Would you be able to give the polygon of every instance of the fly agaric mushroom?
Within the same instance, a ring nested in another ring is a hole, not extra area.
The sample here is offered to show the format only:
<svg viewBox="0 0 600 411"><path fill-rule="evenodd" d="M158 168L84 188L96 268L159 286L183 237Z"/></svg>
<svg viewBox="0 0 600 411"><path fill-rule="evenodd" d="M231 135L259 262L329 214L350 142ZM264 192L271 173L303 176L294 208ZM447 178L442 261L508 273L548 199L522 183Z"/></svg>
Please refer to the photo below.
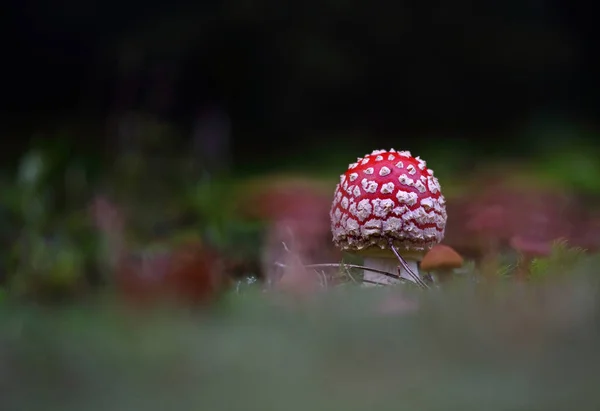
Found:
<svg viewBox="0 0 600 411"><path fill-rule="evenodd" d="M428 250L443 239L447 217L444 198L441 192L439 183L432 170L427 168L425 161L417 157L413 157L409 151L398 151L393 150L376 150L351 164L346 172L340 176L340 182L335 189L333 202L330 212L332 234L334 243L343 251L353 252L364 257L364 265L368 268L381 270L394 274L399 273L401 277L414 282L420 281L417 263ZM401 281L364 269L363 279L368 283L393 284ZM419 277L415 279L403 268L399 268L399 262L393 250L392 245L406 261L409 269Z"/></svg>
<svg viewBox="0 0 600 411"><path fill-rule="evenodd" d="M421 270L426 271L433 271L437 281L444 282L451 278L451 270L462 267L464 260L452 247L441 244L437 244L430 250L425 255L420 265Z"/></svg>

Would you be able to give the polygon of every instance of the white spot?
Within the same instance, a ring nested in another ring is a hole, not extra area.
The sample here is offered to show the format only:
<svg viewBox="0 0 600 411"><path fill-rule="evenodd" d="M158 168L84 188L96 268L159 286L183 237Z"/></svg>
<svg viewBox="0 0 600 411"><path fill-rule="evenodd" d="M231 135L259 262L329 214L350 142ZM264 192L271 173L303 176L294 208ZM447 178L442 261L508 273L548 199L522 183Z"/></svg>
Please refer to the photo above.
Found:
<svg viewBox="0 0 600 411"><path fill-rule="evenodd" d="M417 200L418 197L416 193L412 192L406 192L401 190L400 189L396 195L396 196L399 202L403 204L407 204L409 206L413 206L416 204Z"/></svg>
<svg viewBox="0 0 600 411"><path fill-rule="evenodd" d="M387 182L389 183L384 183L379 191L383 194L392 194L395 187L393 182Z"/></svg>
<svg viewBox="0 0 600 411"><path fill-rule="evenodd" d="M403 230L405 233L407 238L409 238L413 240L421 240L424 238L423 233L423 231L412 222L409 222L404 225L404 230Z"/></svg>
<svg viewBox="0 0 600 411"><path fill-rule="evenodd" d="M414 184L414 180L409 177L405 174L401 174L398 178L399 182L404 185L409 186L413 186Z"/></svg>
<svg viewBox="0 0 600 411"><path fill-rule="evenodd" d="M382 229L383 233L399 233L403 230L403 226L404 224L402 220L396 217L391 217L384 221L383 220Z"/></svg>
<svg viewBox="0 0 600 411"><path fill-rule="evenodd" d="M399 151L398 154L399 156L404 157L410 158L411 156L411 155L410 151Z"/></svg>
<svg viewBox="0 0 600 411"><path fill-rule="evenodd" d="M406 168L408 172L410 175L414 175L416 172L416 168L413 166L415 165L409 164Z"/></svg>
<svg viewBox="0 0 600 411"><path fill-rule="evenodd" d="M386 150L375 150L370 154L373 155L378 155L386 152Z"/></svg>
<svg viewBox="0 0 600 411"><path fill-rule="evenodd" d="M353 182L358 178L359 174L354 172L350 174L349 177L350 182Z"/></svg>
<svg viewBox="0 0 600 411"><path fill-rule="evenodd" d="M343 215L340 222L341 225L345 225L347 220L348 220L349 216L348 214L343 214Z"/></svg>
<svg viewBox="0 0 600 411"><path fill-rule="evenodd" d="M346 236L345 230L340 226L336 226L333 230L332 229L334 238L340 239Z"/></svg>
<svg viewBox="0 0 600 411"><path fill-rule="evenodd" d="M340 221L342 214L342 213L339 208L336 208L335 212L334 213L334 222L337 223Z"/></svg>
<svg viewBox="0 0 600 411"><path fill-rule="evenodd" d="M343 175L340 175L340 184L342 184L346 181L346 177L345 174L341 174Z"/></svg>
<svg viewBox="0 0 600 411"><path fill-rule="evenodd" d="M390 175L391 171L388 167L384 166L380 168L379 175L382 176Z"/></svg>
<svg viewBox="0 0 600 411"><path fill-rule="evenodd" d="M355 216L357 215L356 203L351 203L349 207L349 213Z"/></svg>
<svg viewBox="0 0 600 411"><path fill-rule="evenodd" d="M387 158L389 161L393 161L395 158L396 157L392 154L389 154Z"/></svg>
<svg viewBox="0 0 600 411"><path fill-rule="evenodd" d="M404 206L395 207L392 211L393 214L400 216L409 211L408 207L403 205Z"/></svg>
<svg viewBox="0 0 600 411"><path fill-rule="evenodd" d="M419 192L424 193L427 189L425 185L419 180L417 180L417 182L415 184L415 188L417 188Z"/></svg>
<svg viewBox="0 0 600 411"><path fill-rule="evenodd" d="M353 163L349 164L348 168L351 169L353 169L357 167L358 165L358 163Z"/></svg>
<svg viewBox="0 0 600 411"><path fill-rule="evenodd" d="M373 209L371 204L369 200L367 199L362 199L358 204L356 208L356 215L360 221L363 221L369 217L370 217Z"/></svg>
<svg viewBox="0 0 600 411"><path fill-rule="evenodd" d="M386 217L393 209L395 204L393 200L389 199L372 199L373 209L373 215L380 217Z"/></svg>
<svg viewBox="0 0 600 411"><path fill-rule="evenodd" d="M370 167L364 170L365 175L366 174L370 175L374 173L374 168L372 167Z"/></svg>
<svg viewBox="0 0 600 411"><path fill-rule="evenodd" d="M416 159L418 163L418 167L420 170L424 170L426 167L426 162L423 160L418 156L417 155Z"/></svg>
<svg viewBox="0 0 600 411"><path fill-rule="evenodd" d="M404 162L400 161L394 165L398 168L403 168L403 163Z"/></svg>
<svg viewBox="0 0 600 411"><path fill-rule="evenodd" d="M440 187L438 179L435 177L429 177L428 181L428 185L429 191L433 194L435 194L440 191Z"/></svg>
<svg viewBox="0 0 600 411"><path fill-rule="evenodd" d="M353 193L355 197L359 197L361 194L360 188L358 186L354 186L354 188Z"/></svg>
<svg viewBox="0 0 600 411"><path fill-rule="evenodd" d="M348 189L348 182L346 181L344 181L343 185L343 189L347 191Z"/></svg>
<svg viewBox="0 0 600 411"><path fill-rule="evenodd" d="M361 182L362 187L366 192L370 193L374 193L376 192L378 187L378 183L374 181L370 181L366 179L362 179Z"/></svg>
<svg viewBox="0 0 600 411"><path fill-rule="evenodd" d="M359 222L351 218L348 218L346 225L347 233L351 235L358 235L359 233Z"/></svg>
<svg viewBox="0 0 600 411"><path fill-rule="evenodd" d="M436 228L426 228L424 231L424 237L434 241L437 243L441 241L444 235L440 235L440 234Z"/></svg>
<svg viewBox="0 0 600 411"><path fill-rule="evenodd" d="M362 165L363 165L367 164L370 160L369 158L365 158L359 163Z"/></svg>
<svg viewBox="0 0 600 411"><path fill-rule="evenodd" d="M377 161L381 161L383 160L383 156L379 155L376 155L378 156L374 159Z"/></svg>
<svg viewBox="0 0 600 411"><path fill-rule="evenodd" d="M430 176L433 176L434 175L434 171L432 169L428 169L427 172Z"/></svg>
<svg viewBox="0 0 600 411"><path fill-rule="evenodd" d="M422 206L404 215L403 218L406 220L414 220L418 225L429 224L435 224L439 216L432 211L428 213Z"/></svg>
<svg viewBox="0 0 600 411"><path fill-rule="evenodd" d="M392 148L388 151L391 152L396 152L396 150Z"/></svg>
<svg viewBox="0 0 600 411"><path fill-rule="evenodd" d="M428 238L437 242L441 241L445 227L447 217L444 209L444 212L440 214L430 209L428 212L425 207L420 207L414 210L409 211L401 217L407 222L408 226L413 227L415 233L419 232L424 238ZM417 226L425 224L433 224L436 226L422 230Z"/></svg>
<svg viewBox="0 0 600 411"><path fill-rule="evenodd" d="M367 221L366 221L362 227L361 232L363 236L367 236L379 234L381 233L382 221L379 219L371 219Z"/></svg>
<svg viewBox="0 0 600 411"><path fill-rule="evenodd" d="M422 199L421 198L420 203L426 211L430 211L429 210L434 208L434 199L430 197L428 197L426 198Z"/></svg>
<svg viewBox="0 0 600 411"><path fill-rule="evenodd" d="M445 230L446 223L447 219L447 214L444 212L442 215L434 214L436 218L435 221L435 223L436 227L443 231Z"/></svg>
<svg viewBox="0 0 600 411"><path fill-rule="evenodd" d="M355 186L353 185L349 185L351 186L349 186L344 190L350 195L351 195Z"/></svg>
<svg viewBox="0 0 600 411"><path fill-rule="evenodd" d="M336 193L335 201L339 203L342 198L342 192L338 190ZM338 187L339 189L339 186Z"/></svg>
<svg viewBox="0 0 600 411"><path fill-rule="evenodd" d="M347 209L348 207L349 202L347 197L344 196L341 200L340 204L343 209Z"/></svg>
<svg viewBox="0 0 600 411"><path fill-rule="evenodd" d="M442 215L434 214L433 213L435 225L441 230L444 230L446 225L447 218L446 214Z"/></svg>

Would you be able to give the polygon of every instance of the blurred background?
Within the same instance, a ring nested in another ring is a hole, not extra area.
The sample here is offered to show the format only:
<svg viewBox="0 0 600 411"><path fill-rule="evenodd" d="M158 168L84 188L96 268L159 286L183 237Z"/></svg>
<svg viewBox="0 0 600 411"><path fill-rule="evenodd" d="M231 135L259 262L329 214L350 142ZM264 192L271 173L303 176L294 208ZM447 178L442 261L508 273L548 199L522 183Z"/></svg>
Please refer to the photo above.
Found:
<svg viewBox="0 0 600 411"><path fill-rule="evenodd" d="M116 145L132 127L132 111L178 129L172 137L180 146L200 137L200 129L216 127L228 142L212 143L213 149L227 144L233 167L259 162L270 164L285 155L298 155L307 150L330 152L345 146L357 155L376 146L400 146L419 151L435 146L456 148L470 159L494 155L532 155L550 145L581 138L589 142L597 127L598 94L593 91L599 63L594 51L593 13L586 8L554 0L490 2L457 1L423 5L419 2L253 2L241 0L192 3L184 2L36 2L32 0L5 4L2 14L4 76L2 134L11 144L2 150L3 164L10 165L35 136L59 137L73 144L105 149L113 156Z"/></svg>
<svg viewBox="0 0 600 411"><path fill-rule="evenodd" d="M337 176L357 157L379 148L409 150L426 159L439 177L450 204L447 243L475 256L467 228L474 208L504 207L504 217L516 227L533 226L528 230L545 239L565 238L588 250L598 247L600 175L597 110L600 102L594 86L598 67L591 10L558 1L454 2L423 4L416 2L250 2L238 0L192 4L173 2L28 2L5 4L2 14L3 92L1 169L3 282L23 271L47 271L58 262L31 264L30 255L53 254L48 249L70 250L63 264L103 282L86 264L98 265L107 259L118 265L121 249L168 243L191 235L212 246L236 269L261 276L272 257L263 245L281 243L282 226L298 220L296 235L329 243L327 212ZM99 241L111 256L97 257ZM509 198L517 199L516 209L507 211ZM507 240L522 228L502 234ZM339 258L335 253L310 258Z"/></svg>
<svg viewBox="0 0 600 411"><path fill-rule="evenodd" d="M0 409L72 409L162 409L175 403L186 409L364 409L570 410L576 397L582 410L598 410L597 341L597 253L600 249L600 165L597 30L592 6L556 0L417 2L223 0L198 2L164 1L23 0L7 2L0 11L2 89L0 95ZM338 178L356 158L377 149L395 148L421 156L436 173L447 201L448 220L444 242L464 257L464 266L451 277L467 287L457 294L432 292L407 297L402 290L336 292L360 281L360 274L338 269L308 270L307 264L361 263L357 257L341 253L331 242L329 210ZM216 310L170 315L147 308L155 303ZM327 289L331 296L299 314L296 303ZM486 295L469 288L480 282L499 286ZM503 295L513 279L526 280L529 294L519 287ZM116 299L134 311L113 311L104 304Z"/></svg>
<svg viewBox="0 0 600 411"><path fill-rule="evenodd" d="M271 239L253 223L298 220L298 212L290 209L299 199L280 190L296 191L312 220L305 236L329 242L327 212L337 177L355 158L378 148L408 150L426 159L439 177L449 202L448 242L455 247L466 238L461 229L469 224L462 203L475 203L475 208L497 205L498 198L525 197L512 191L517 181L534 190L551 187L552 193L540 193L533 202L554 206L554 214L540 218L527 199L528 216L565 226L547 237L579 238L577 244L588 249L596 247L596 235L576 227L597 227L596 196L600 191L600 147L597 143L599 98L594 86L599 63L594 48L593 12L569 3L535 0L502 3L458 1L424 5L418 2L372 3L326 1L317 3L224 1L193 4L173 2L27 2L6 4L1 15L4 84L1 132L2 235L5 272L14 272L32 251L31 238L38 238L42 249L52 247L97 250L94 241L113 243L112 259L118 259L115 243L161 244L190 231L229 256L238 254L244 270L256 271L266 260L258 244L280 241L279 233ZM124 233L107 235L108 224ZM73 230L90 241L74 240ZM512 210L509 218L523 226ZM497 184L510 187L504 193Z"/></svg>

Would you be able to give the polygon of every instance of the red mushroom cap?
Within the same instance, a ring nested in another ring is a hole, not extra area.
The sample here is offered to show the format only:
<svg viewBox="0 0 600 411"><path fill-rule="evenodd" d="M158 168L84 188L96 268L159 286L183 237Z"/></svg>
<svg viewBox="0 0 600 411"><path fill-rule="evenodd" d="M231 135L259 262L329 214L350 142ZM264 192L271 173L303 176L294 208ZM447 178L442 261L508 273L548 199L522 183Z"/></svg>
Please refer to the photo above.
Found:
<svg viewBox="0 0 600 411"><path fill-rule="evenodd" d="M330 213L333 241L342 250L351 251L387 249L390 237L397 249L420 254L428 250L443 239L447 217L444 198L441 192L439 183L432 170L426 167L426 162L417 157L412 157L410 152L390 150L376 150L351 164L346 172L340 176L340 182L336 188Z"/></svg>

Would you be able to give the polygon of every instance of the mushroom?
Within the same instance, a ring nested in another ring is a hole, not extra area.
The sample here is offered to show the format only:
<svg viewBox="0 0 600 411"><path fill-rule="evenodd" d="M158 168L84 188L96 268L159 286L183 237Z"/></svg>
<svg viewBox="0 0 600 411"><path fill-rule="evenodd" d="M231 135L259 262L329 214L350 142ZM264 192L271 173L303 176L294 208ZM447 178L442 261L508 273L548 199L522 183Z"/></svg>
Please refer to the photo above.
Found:
<svg viewBox="0 0 600 411"><path fill-rule="evenodd" d="M451 278L452 270L463 266L464 261L461 255L456 252L452 247L441 244L437 244L430 250L425 255L420 265L421 270L426 271L434 271L435 279L440 282L445 282Z"/></svg>
<svg viewBox="0 0 600 411"><path fill-rule="evenodd" d="M447 217L444 198L441 192L439 183L432 170L427 168L425 161L417 157L413 157L409 151L398 151L393 150L376 150L351 164L346 172L340 176L340 182L335 189L333 203L330 211L331 227L334 244L343 251L353 252L364 258L364 266L394 274L413 282L422 283L418 273L418 262L428 250L443 239ZM365 269L363 276L366 283L393 284L402 281ZM398 268L399 262L395 250L406 262L407 267ZM415 279L406 268L416 274Z"/></svg>

